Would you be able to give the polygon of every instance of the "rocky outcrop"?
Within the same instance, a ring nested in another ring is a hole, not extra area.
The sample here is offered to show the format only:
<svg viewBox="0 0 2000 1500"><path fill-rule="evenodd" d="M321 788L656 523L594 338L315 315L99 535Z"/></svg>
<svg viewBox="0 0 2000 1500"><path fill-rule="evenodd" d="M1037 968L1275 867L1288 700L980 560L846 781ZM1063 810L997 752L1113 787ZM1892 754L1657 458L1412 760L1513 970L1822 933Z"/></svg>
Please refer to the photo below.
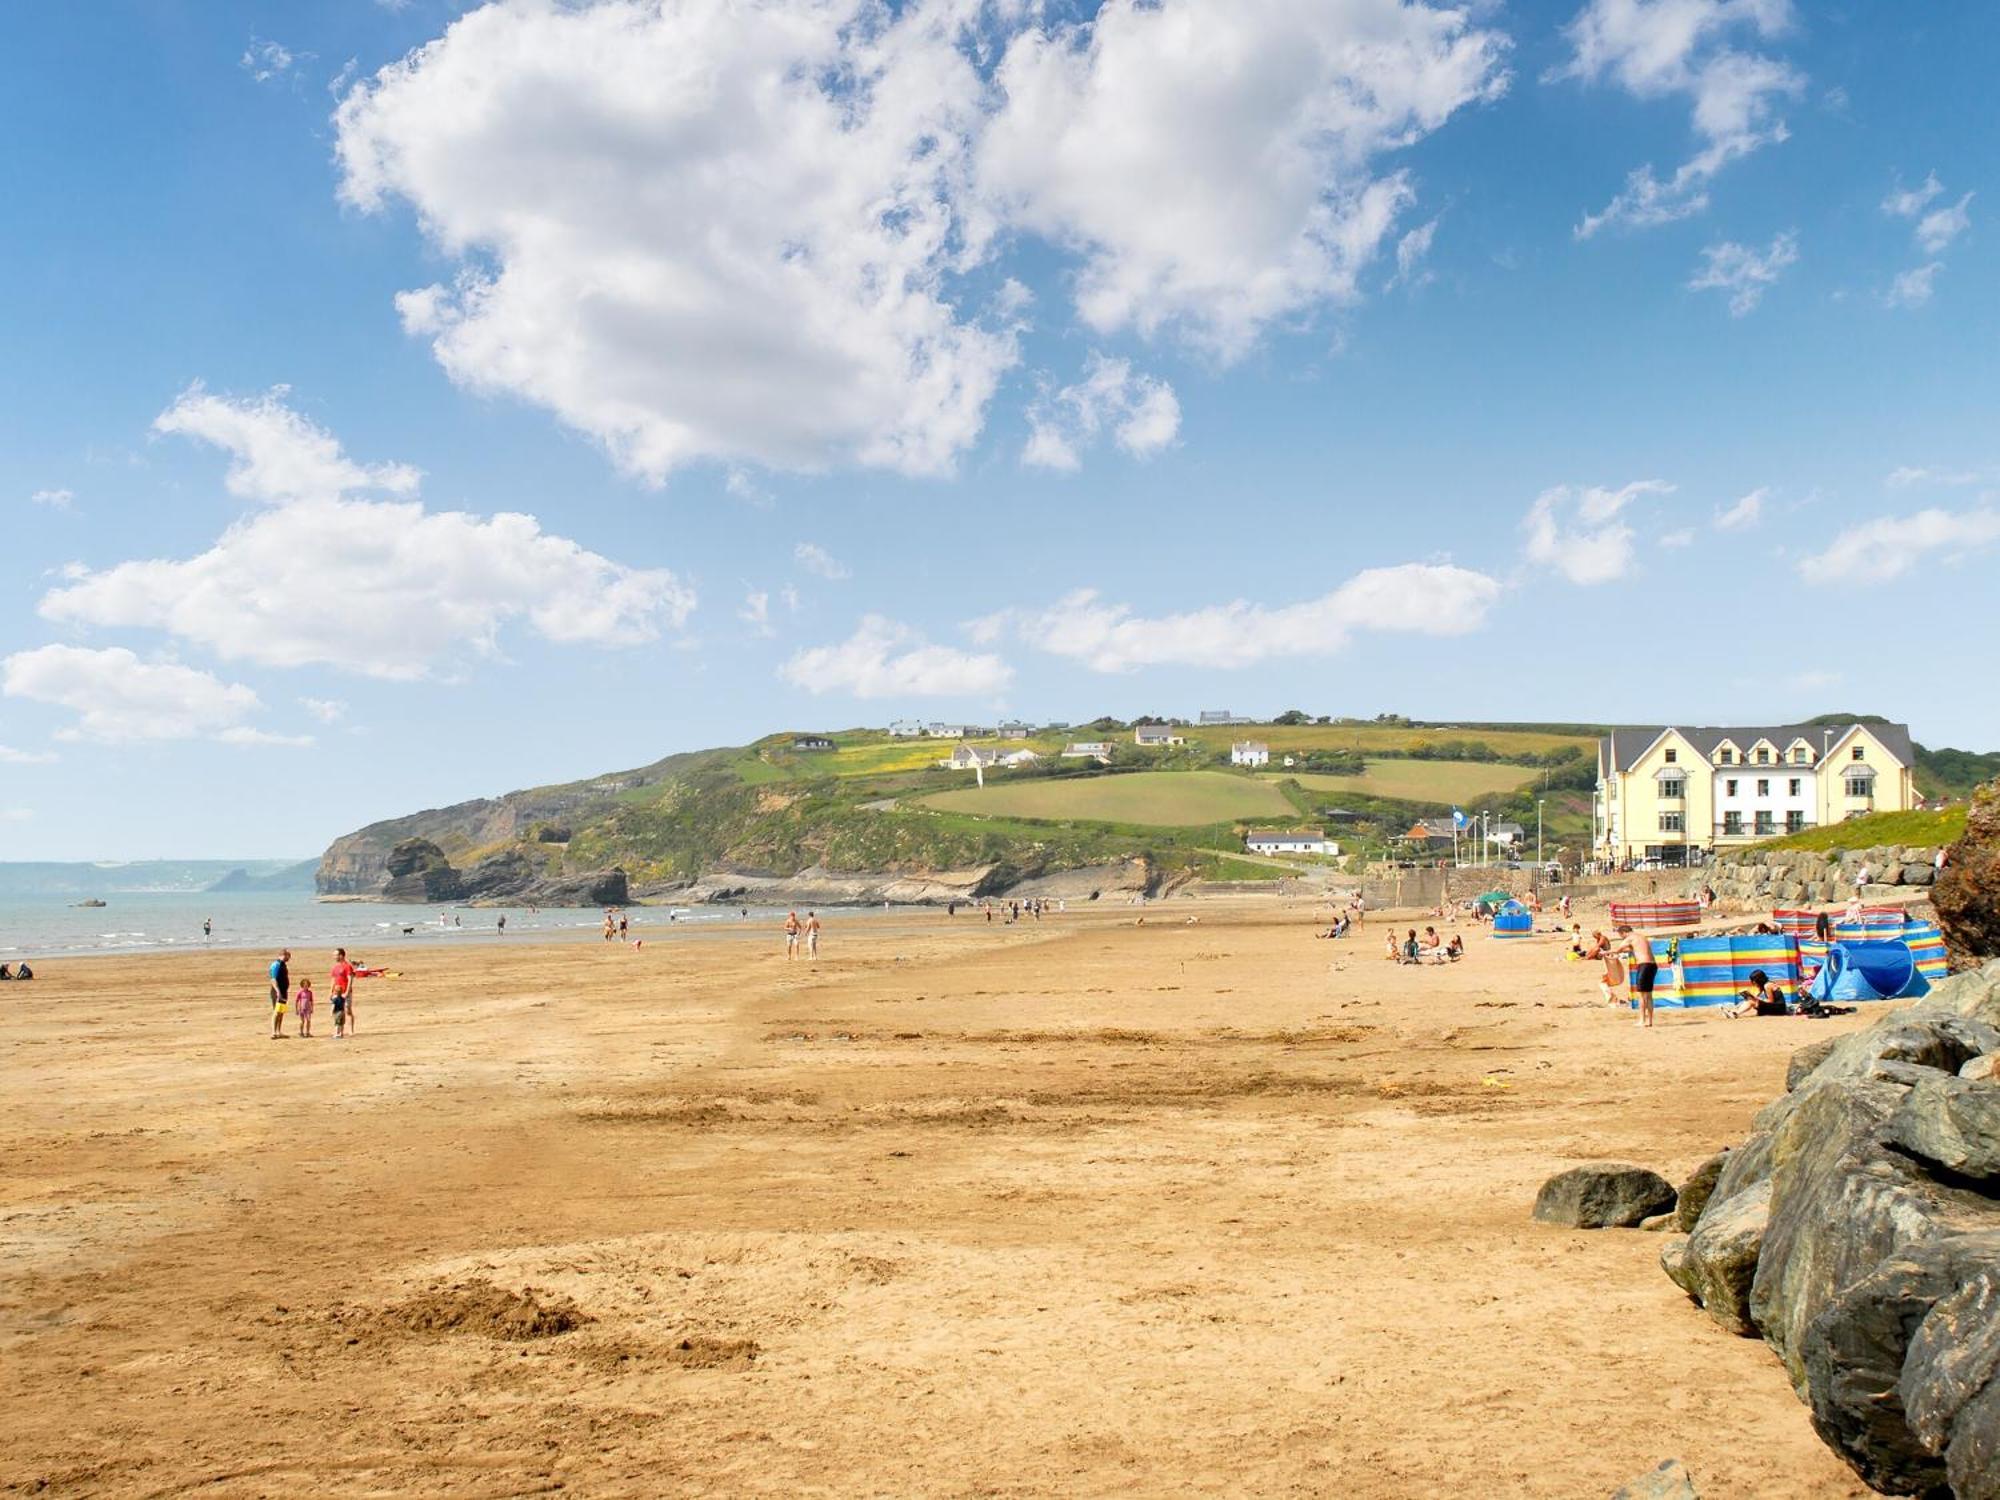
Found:
<svg viewBox="0 0 2000 1500"><path fill-rule="evenodd" d="M1531 1216L1538 1221L1573 1228L1635 1227L1648 1218L1674 1209L1677 1192L1671 1183L1652 1170L1629 1163L1590 1163L1559 1173L1545 1182L1537 1197Z"/></svg>
<svg viewBox="0 0 2000 1500"><path fill-rule="evenodd" d="M2000 962L1941 981L1925 1000L1794 1061L1790 1091L1760 1112L1750 1137L1727 1157L1688 1238L1668 1242L1661 1267L1726 1328L1762 1335L1783 1361L1823 1437L1873 1486L1894 1493L2000 1496L2000 1195L1989 1172L2000 1167L2000 1085L1955 1076L1968 1061L1993 1051L1993 1024L2000 1019Z"/></svg>
<svg viewBox="0 0 2000 1500"><path fill-rule="evenodd" d="M455 903L467 895L463 880L437 845L420 837L401 840L393 847L384 863L385 882L379 893L380 899L390 902L427 903Z"/></svg>
<svg viewBox="0 0 2000 1500"><path fill-rule="evenodd" d="M812 866L792 875L725 867L692 882L641 889L641 896L667 896L687 904L705 903L779 905L940 905L969 902L989 897L1025 900L1034 897L1076 904L1099 900L1124 900L1136 894L1149 894L1158 888L1158 873L1148 860L1138 858L1113 864L1044 873L1026 873L1006 865L987 865L919 874L892 872L840 872Z"/></svg>
<svg viewBox="0 0 2000 1500"><path fill-rule="evenodd" d="M1954 967L1962 967L2000 956L2000 781L1980 786L1972 796L1964 836L1947 852L1947 862L1931 893Z"/></svg>

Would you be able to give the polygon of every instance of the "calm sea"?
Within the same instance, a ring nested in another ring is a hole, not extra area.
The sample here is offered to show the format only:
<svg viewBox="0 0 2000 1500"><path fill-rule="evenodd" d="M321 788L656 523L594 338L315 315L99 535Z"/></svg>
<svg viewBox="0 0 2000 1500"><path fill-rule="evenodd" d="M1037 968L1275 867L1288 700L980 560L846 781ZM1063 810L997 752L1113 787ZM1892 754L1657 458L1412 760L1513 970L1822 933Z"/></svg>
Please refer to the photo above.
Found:
<svg viewBox="0 0 2000 1500"><path fill-rule="evenodd" d="M0 963L89 954L227 948L262 949L346 946L361 957L372 958L412 945L495 940L500 916L506 916L506 938L542 941L595 938L601 932L602 914L592 909L442 908L352 902L320 903L305 893L122 893L106 895L104 907L76 907L74 896L0 896ZM626 913L634 931L655 939L681 932L768 928L783 920L784 910L752 906L747 921L738 907L633 907ZM204 938L203 920L213 922L213 937ZM864 914L851 908L843 916Z"/></svg>

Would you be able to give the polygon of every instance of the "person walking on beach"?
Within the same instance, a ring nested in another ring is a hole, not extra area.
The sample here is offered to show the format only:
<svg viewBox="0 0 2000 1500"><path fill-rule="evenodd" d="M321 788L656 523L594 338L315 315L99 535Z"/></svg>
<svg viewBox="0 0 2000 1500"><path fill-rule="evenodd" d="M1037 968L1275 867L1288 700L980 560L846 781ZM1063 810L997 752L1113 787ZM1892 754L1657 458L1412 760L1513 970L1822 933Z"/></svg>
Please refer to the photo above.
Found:
<svg viewBox="0 0 2000 1500"><path fill-rule="evenodd" d="M619 939L622 943L628 940L629 932L628 917L624 911L620 908L617 925Z"/></svg>
<svg viewBox="0 0 2000 1500"><path fill-rule="evenodd" d="M212 940L212 918L204 918L203 929L205 942Z"/></svg>
<svg viewBox="0 0 2000 1500"><path fill-rule="evenodd" d="M499 935L504 936L507 923L506 915L502 912L497 919L497 928Z"/></svg>
<svg viewBox="0 0 2000 1500"><path fill-rule="evenodd" d="M285 949L269 967L270 995L272 1010L272 1039L279 1039L283 1036L282 1026L290 991L289 961L291 956L289 949Z"/></svg>
<svg viewBox="0 0 2000 1500"><path fill-rule="evenodd" d="M807 958L814 961L817 957L821 931L821 923L815 912L809 910L805 930Z"/></svg>
<svg viewBox="0 0 2000 1500"><path fill-rule="evenodd" d="M298 1035L302 1038L312 1038L312 1019L315 1002L315 997L309 976L301 976L295 1004L295 1012L298 1024Z"/></svg>
<svg viewBox="0 0 2000 1500"><path fill-rule="evenodd" d="M330 976L332 988L332 1003L336 1039L353 1033L354 1029L354 965L349 961L346 948L337 948Z"/></svg>
<svg viewBox="0 0 2000 1500"><path fill-rule="evenodd" d="M1629 926L1620 926L1619 933L1625 940L1619 951L1627 956L1630 962L1630 982L1632 992L1640 1005L1639 1025L1642 1029L1654 1026L1654 1008L1653 991L1659 967L1654 954L1650 938L1643 931L1636 931Z"/></svg>
<svg viewBox="0 0 2000 1500"><path fill-rule="evenodd" d="M606 909L604 916L603 940L607 942L612 941L616 934L616 924L614 916L610 909Z"/></svg>
<svg viewBox="0 0 2000 1500"><path fill-rule="evenodd" d="M787 913L783 928L786 938L786 957L789 962L797 957L801 933L803 929L795 909Z"/></svg>

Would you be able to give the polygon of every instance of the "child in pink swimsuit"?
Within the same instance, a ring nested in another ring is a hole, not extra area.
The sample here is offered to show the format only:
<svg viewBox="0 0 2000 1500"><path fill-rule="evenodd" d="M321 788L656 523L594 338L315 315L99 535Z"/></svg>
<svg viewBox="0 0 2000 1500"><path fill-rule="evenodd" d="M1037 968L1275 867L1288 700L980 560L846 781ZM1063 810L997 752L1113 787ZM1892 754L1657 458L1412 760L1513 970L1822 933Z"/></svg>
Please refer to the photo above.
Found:
<svg viewBox="0 0 2000 1500"><path fill-rule="evenodd" d="M302 978L294 999L294 1006L299 1028L298 1035L304 1037L312 1037L312 1018L314 1006L314 998L310 978Z"/></svg>

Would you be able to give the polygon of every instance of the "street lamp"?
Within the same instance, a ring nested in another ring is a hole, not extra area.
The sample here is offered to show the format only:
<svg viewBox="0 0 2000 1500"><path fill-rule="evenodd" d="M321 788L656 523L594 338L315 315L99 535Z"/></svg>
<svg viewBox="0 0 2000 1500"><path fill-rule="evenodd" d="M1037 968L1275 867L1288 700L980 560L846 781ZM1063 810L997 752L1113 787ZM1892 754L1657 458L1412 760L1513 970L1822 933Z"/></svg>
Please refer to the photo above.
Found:
<svg viewBox="0 0 2000 1500"><path fill-rule="evenodd" d="M1545 803L1545 799L1537 799L1537 864L1538 870L1544 865L1543 832L1543 810Z"/></svg>

